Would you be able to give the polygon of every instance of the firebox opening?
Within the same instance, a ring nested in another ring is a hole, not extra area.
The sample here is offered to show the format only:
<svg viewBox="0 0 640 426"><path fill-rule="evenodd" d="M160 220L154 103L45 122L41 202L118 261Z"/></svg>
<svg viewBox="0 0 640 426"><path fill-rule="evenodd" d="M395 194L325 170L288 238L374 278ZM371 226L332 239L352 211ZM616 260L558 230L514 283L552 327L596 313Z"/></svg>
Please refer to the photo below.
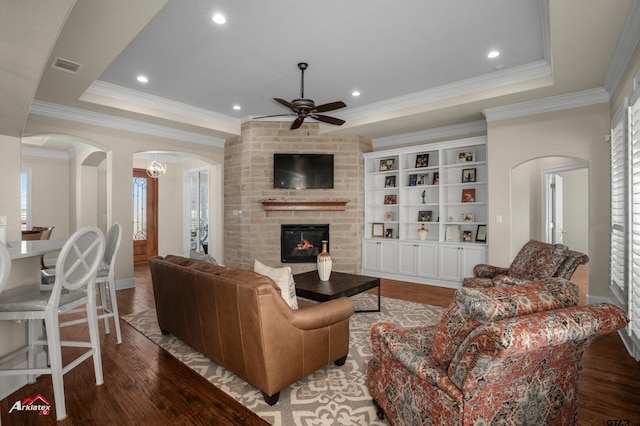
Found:
<svg viewBox="0 0 640 426"><path fill-rule="evenodd" d="M322 240L329 241L329 224L311 224L307 225L295 224L290 225L281 225L281 263L315 263L318 255L322 249Z"/></svg>

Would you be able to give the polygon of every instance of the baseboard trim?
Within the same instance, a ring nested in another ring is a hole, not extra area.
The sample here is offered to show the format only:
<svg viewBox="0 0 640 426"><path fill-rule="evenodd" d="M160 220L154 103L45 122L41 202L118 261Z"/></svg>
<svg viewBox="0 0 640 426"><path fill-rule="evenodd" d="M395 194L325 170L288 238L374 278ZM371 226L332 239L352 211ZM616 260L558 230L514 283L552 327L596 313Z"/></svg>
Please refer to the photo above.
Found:
<svg viewBox="0 0 640 426"><path fill-rule="evenodd" d="M609 297L595 296L594 296L587 294L586 298L587 304L604 303L613 303L611 299Z"/></svg>
<svg viewBox="0 0 640 426"><path fill-rule="evenodd" d="M135 282L134 278L128 278L124 279L116 280L116 290L119 290L133 288L135 287Z"/></svg>
<svg viewBox="0 0 640 426"><path fill-rule="evenodd" d="M0 400L3 400L24 386L28 384L27 375L22 375L18 376L4 376L0 384ZM44 352L40 352L36 358L36 365L44 365L46 362L46 355ZM43 391L39 391L44 395L47 395L53 401L53 389ZM16 369L23 368L27 368L27 360L15 367ZM14 402L9 401L9 406Z"/></svg>

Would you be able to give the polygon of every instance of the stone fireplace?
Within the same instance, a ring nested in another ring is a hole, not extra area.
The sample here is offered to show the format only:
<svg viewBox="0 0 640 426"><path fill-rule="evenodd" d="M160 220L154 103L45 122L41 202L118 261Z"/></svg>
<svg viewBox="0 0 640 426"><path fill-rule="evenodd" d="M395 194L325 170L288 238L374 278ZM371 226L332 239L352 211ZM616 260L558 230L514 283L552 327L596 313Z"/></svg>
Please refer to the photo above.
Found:
<svg viewBox="0 0 640 426"><path fill-rule="evenodd" d="M316 263L318 254L322 251L322 240L329 241L329 224L312 224L308 225L300 224L283 224L281 227L281 263Z"/></svg>
<svg viewBox="0 0 640 426"><path fill-rule="evenodd" d="M364 164L363 153L372 151L371 139L356 135L342 135L335 133L320 134L319 124L313 122L305 123L297 130L290 130L291 122L268 122L250 121L242 124L240 136L225 140L224 183L224 266L251 270L256 259L269 266L290 266L294 274L316 269L315 258L310 262L282 263L281 250L281 225L292 224L329 224L331 231L329 249L333 258L333 269L342 272L359 273L361 268L361 244L363 232ZM274 188L273 179L273 153L329 153L334 155L334 189L307 189L303 190ZM266 209L261 201L266 199L297 203L287 210ZM334 209L332 203L324 203L320 206L311 206L304 204L337 200L349 200L342 210Z"/></svg>

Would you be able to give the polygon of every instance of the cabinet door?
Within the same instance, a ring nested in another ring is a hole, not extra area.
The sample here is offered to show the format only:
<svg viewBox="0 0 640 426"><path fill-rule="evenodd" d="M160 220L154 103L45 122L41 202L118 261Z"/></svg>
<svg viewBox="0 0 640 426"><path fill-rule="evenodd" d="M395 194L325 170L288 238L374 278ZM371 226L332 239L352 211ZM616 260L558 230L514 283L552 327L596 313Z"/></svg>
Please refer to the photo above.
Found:
<svg viewBox="0 0 640 426"><path fill-rule="evenodd" d="M364 269L377 271L379 270L378 261L378 253L379 249L378 247L379 241L365 240L363 242L363 265Z"/></svg>
<svg viewBox="0 0 640 426"><path fill-rule="evenodd" d="M397 250L397 245L395 242L387 241L378 242L379 246L379 270L382 272L396 272L397 268L396 256Z"/></svg>
<svg viewBox="0 0 640 426"><path fill-rule="evenodd" d="M402 274L409 275L416 275L417 271L416 251L418 247L418 244L412 243L398 243L398 272Z"/></svg>
<svg viewBox="0 0 640 426"><path fill-rule="evenodd" d="M461 271L460 265L461 247L457 246L442 245L440 248L439 265L439 275L440 279L454 281L460 281L461 279L460 271Z"/></svg>
<svg viewBox="0 0 640 426"><path fill-rule="evenodd" d="M464 247L463 251L462 262L462 278L467 277L473 277L473 269L475 265L482 263L486 263L486 247Z"/></svg>
<svg viewBox="0 0 640 426"><path fill-rule="evenodd" d="M417 275L422 277L433 278L437 278L438 274L437 264L438 266L438 252L436 244L417 244L417 251L416 261L417 265Z"/></svg>

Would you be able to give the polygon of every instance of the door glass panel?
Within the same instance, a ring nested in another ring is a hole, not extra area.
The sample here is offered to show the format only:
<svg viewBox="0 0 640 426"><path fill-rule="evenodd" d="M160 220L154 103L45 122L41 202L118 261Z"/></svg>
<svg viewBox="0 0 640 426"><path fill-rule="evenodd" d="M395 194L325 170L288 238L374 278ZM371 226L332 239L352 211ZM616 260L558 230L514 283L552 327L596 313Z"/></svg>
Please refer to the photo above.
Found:
<svg viewBox="0 0 640 426"><path fill-rule="evenodd" d="M209 184L207 171L193 172L188 174L189 190L190 221L189 225L190 229L190 249L195 252L208 254L208 246L209 240L208 236L209 208Z"/></svg>
<svg viewBox="0 0 640 426"><path fill-rule="evenodd" d="M133 241L143 241L147 240L147 188L148 182L147 178L141 177L133 177Z"/></svg>

